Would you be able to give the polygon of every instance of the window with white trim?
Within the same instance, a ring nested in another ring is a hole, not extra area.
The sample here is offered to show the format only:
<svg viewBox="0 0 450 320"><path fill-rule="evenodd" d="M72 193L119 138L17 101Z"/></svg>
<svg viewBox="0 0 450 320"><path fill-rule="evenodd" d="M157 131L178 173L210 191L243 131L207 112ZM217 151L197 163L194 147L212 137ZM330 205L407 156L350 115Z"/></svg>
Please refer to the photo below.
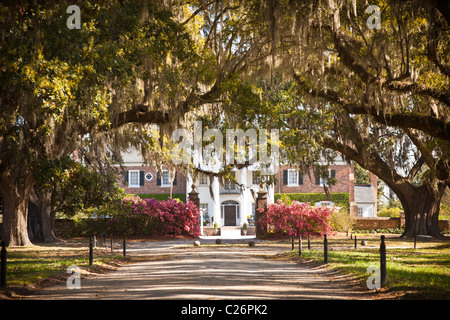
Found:
<svg viewBox="0 0 450 320"><path fill-rule="evenodd" d="M203 173L199 173L198 179L199 181L199 185L208 185L208 175L207 175Z"/></svg>
<svg viewBox="0 0 450 320"><path fill-rule="evenodd" d="M140 171L138 170L129 170L128 173L128 187L140 187Z"/></svg>
<svg viewBox="0 0 450 320"><path fill-rule="evenodd" d="M170 181L170 177L169 172L168 170L162 170L162 174L161 185L164 186L169 186L171 185Z"/></svg>
<svg viewBox="0 0 450 320"><path fill-rule="evenodd" d="M335 179L336 177L336 170L334 169L328 169L328 175L329 179ZM319 178L320 180L319 185L322 186L327 184L327 181L321 177ZM317 185L317 181L316 179L316 183Z"/></svg>
<svg viewBox="0 0 450 320"><path fill-rule="evenodd" d="M287 184L290 185L298 185L298 170L294 169L288 169L288 175Z"/></svg>
<svg viewBox="0 0 450 320"><path fill-rule="evenodd" d="M200 203L199 207L200 211L201 209L203 213L203 218L206 219L204 218L208 217L208 203Z"/></svg>
<svg viewBox="0 0 450 320"><path fill-rule="evenodd" d="M252 171L252 184L257 185L259 185L261 182L261 175L260 173L256 171Z"/></svg>
<svg viewBox="0 0 450 320"><path fill-rule="evenodd" d="M365 208L359 207L358 208L358 217L363 217L364 209Z"/></svg>
<svg viewBox="0 0 450 320"><path fill-rule="evenodd" d="M226 190L236 190L236 183L234 182L230 179L231 180L226 180L223 186L223 189ZM233 170L231 173L231 176L235 178L235 173Z"/></svg>

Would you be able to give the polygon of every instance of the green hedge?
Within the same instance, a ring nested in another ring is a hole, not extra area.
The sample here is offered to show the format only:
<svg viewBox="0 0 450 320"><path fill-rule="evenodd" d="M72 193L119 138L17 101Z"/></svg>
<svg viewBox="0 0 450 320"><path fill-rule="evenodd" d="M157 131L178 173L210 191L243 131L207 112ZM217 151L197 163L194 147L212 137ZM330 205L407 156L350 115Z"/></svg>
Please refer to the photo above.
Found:
<svg viewBox="0 0 450 320"><path fill-rule="evenodd" d="M127 194L127 196L138 196L142 199L150 199L154 198L154 199L159 201L166 200L170 197L170 194ZM186 202L186 194L172 194L172 198L174 199L178 199L183 202Z"/></svg>
<svg viewBox="0 0 450 320"><path fill-rule="evenodd" d="M301 202L308 202L313 206L316 202L323 201L329 201L325 193L276 193L274 196L275 203L279 199L290 202L294 200ZM331 201L335 203L335 204L339 206L349 208L349 193L331 193Z"/></svg>

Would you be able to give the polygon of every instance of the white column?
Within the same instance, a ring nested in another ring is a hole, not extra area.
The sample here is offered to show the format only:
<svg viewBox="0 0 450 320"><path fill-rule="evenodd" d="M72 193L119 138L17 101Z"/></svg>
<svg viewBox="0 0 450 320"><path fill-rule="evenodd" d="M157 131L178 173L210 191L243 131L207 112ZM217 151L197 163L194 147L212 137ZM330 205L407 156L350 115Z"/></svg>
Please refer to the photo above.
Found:
<svg viewBox="0 0 450 320"><path fill-rule="evenodd" d="M191 175L189 174L187 174L186 177L186 199L187 201L189 197L189 193L192 189L192 186L193 180Z"/></svg>
<svg viewBox="0 0 450 320"><path fill-rule="evenodd" d="M219 227L222 225L220 217L220 212L221 214L220 207L220 189L219 180L217 176L214 176L212 183L213 203L213 213L214 221Z"/></svg>
<svg viewBox="0 0 450 320"><path fill-rule="evenodd" d="M273 204L274 202L274 184L271 184L267 186L267 192L268 190L267 199L267 204Z"/></svg>
<svg viewBox="0 0 450 320"><path fill-rule="evenodd" d="M242 192L241 196L240 213L240 220L239 222L241 226L245 222L247 222L248 208L249 202L250 190L246 187ZM248 184L247 179L247 169L245 168L240 171L241 175L240 183L245 186L249 185Z"/></svg>
<svg viewBox="0 0 450 320"><path fill-rule="evenodd" d="M203 210L200 210L200 235L203 236L203 227L204 215Z"/></svg>

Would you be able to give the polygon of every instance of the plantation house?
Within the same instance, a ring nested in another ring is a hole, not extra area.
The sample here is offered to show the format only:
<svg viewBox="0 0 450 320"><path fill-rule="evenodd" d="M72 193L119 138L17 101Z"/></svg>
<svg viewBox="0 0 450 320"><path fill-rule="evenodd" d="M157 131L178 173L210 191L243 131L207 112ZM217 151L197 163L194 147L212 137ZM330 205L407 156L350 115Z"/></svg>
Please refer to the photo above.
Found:
<svg viewBox="0 0 450 320"><path fill-rule="evenodd" d="M123 188L126 193L139 195L143 197L153 197L161 199L170 196L184 200L189 198L189 193L194 185L199 197L204 219L211 227L215 223L219 226L241 226L245 223L252 225L255 213L255 200L260 187L260 179L259 170L253 166L233 171L236 182L220 183L218 177L200 173L196 182L190 177L178 172L172 174L164 168L159 171L144 165L141 157L137 151L123 152L125 175L119 182L119 186ZM322 205L330 206L335 204L327 199L324 189L324 181L315 177L312 171L306 174L292 167L282 165L275 167L275 183L263 187L267 193L269 204L288 194L301 195L303 200L313 203L317 206ZM329 166L330 177L336 178L337 183L329 188L332 194L344 194L349 204L351 215L361 217L375 217L377 211L376 176L371 175L371 185L354 185L353 167L341 159L336 159L334 164ZM200 168L206 171L209 168Z"/></svg>

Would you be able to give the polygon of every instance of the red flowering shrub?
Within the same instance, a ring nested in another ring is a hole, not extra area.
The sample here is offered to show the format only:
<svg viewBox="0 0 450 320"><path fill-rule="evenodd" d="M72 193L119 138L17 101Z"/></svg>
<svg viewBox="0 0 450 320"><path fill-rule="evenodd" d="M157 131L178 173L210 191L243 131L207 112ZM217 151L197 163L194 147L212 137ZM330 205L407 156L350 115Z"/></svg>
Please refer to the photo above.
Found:
<svg viewBox="0 0 450 320"><path fill-rule="evenodd" d="M329 224L332 211L332 209L325 207L312 207L307 203L292 202L292 205L286 205L279 199L277 203L269 205L265 213L260 209L259 209L263 216L259 219L259 226L264 234L272 234L276 236L294 236L294 237L310 235L321 235L330 233L332 229Z"/></svg>
<svg viewBox="0 0 450 320"><path fill-rule="evenodd" d="M182 236L197 237L200 235L199 216L199 209L191 202L184 203L171 199L164 201L158 201L154 199L142 199L137 196L133 197L129 197L124 199L119 209L110 219L110 227L114 230L112 232L130 235L130 234L149 235L157 237L176 236Z"/></svg>

